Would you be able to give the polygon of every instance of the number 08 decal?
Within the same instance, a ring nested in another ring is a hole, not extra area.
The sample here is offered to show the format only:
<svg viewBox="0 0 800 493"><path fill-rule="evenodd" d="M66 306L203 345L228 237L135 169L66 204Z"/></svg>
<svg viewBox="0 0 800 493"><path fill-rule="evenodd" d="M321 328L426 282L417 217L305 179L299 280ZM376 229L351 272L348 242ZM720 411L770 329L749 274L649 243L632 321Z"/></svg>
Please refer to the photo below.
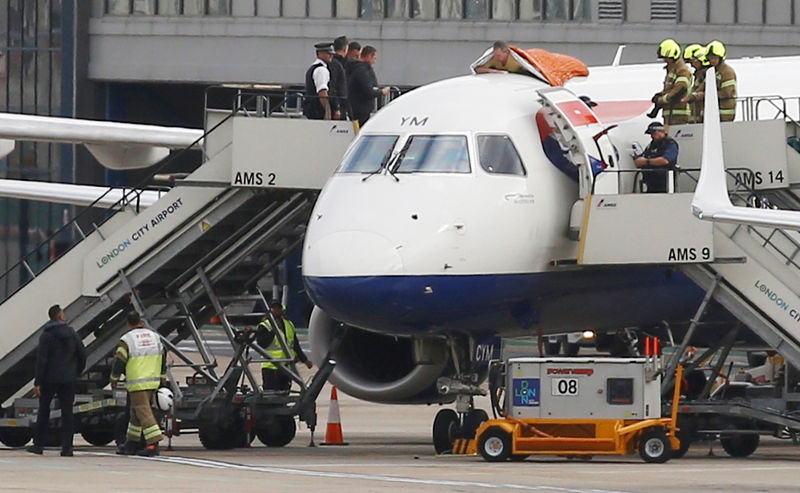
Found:
<svg viewBox="0 0 800 493"><path fill-rule="evenodd" d="M552 396L577 396L579 391L578 386L578 379L570 378L554 378L551 380L552 388Z"/></svg>

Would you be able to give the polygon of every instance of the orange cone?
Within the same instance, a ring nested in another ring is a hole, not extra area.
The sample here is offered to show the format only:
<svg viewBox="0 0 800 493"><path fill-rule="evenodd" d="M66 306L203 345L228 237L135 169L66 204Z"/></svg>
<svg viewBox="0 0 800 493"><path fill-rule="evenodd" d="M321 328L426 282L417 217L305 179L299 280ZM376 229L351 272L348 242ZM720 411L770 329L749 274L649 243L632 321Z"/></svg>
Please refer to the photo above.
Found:
<svg viewBox="0 0 800 493"><path fill-rule="evenodd" d="M329 410L326 430L325 441L320 445L349 445L343 439L342 427L341 426L337 392L336 387L332 386L329 406Z"/></svg>

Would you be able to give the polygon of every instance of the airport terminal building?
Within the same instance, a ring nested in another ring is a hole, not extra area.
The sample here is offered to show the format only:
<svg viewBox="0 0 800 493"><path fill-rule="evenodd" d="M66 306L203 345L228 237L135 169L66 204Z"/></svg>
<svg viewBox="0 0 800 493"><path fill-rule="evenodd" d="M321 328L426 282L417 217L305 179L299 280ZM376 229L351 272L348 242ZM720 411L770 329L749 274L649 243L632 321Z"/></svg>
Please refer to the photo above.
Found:
<svg viewBox="0 0 800 493"><path fill-rule="evenodd" d="M313 43L342 35L378 48L380 56L375 68L381 84L407 88L466 73L470 63L497 38L524 47L539 47L576 56L591 66L611 63L619 44L626 44L621 63L655 62L655 45L667 36L684 43L723 40L731 57L797 54L800 44L800 0L349 0L8 0L0 9L0 27L6 35L0 42L0 111L197 127L203 126L204 89L211 84L248 81L292 85L302 83L305 71L314 58ZM96 184L132 184L137 176L107 172L80 146L24 143L1 162L2 177ZM69 208L2 198L0 202L0 272L13 265L74 212ZM0 280L0 290L12 292L25 272L21 267ZM39 248L28 262L47 262L48 248Z"/></svg>

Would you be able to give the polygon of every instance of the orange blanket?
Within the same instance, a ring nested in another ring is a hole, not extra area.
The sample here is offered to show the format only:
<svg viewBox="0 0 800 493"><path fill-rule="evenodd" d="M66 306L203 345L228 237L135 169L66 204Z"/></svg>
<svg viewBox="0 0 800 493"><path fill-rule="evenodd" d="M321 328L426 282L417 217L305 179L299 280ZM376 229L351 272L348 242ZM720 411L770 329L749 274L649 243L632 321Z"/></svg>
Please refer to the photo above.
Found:
<svg viewBox="0 0 800 493"><path fill-rule="evenodd" d="M533 49L523 50L514 46L510 46L509 48L526 60L539 70L552 86L561 86L567 81L574 77L581 76L588 76L589 71L586 65L578 59L571 56L557 53L553 53L542 49Z"/></svg>

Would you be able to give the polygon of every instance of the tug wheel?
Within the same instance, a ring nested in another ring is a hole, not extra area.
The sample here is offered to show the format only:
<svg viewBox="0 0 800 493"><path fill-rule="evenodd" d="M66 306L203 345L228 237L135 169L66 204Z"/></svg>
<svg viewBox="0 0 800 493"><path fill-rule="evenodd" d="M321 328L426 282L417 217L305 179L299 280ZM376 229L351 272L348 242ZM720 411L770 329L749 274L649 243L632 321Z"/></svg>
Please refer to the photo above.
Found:
<svg viewBox="0 0 800 493"><path fill-rule="evenodd" d="M481 455L486 461L493 462L498 462L505 461L512 457L511 450L511 437L509 433L503 429L497 426L492 426L482 433L479 442L479 451Z"/></svg>

